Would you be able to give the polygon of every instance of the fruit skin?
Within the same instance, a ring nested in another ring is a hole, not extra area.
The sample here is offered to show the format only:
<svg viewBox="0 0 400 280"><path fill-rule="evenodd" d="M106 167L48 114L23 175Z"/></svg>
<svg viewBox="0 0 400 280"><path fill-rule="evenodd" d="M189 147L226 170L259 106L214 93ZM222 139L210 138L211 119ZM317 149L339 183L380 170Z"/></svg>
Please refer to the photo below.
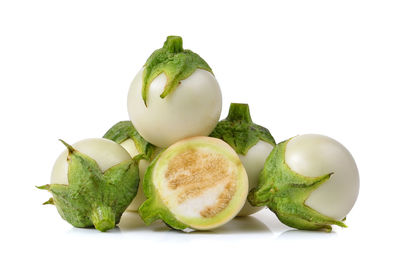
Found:
<svg viewBox="0 0 400 280"><path fill-rule="evenodd" d="M343 227L347 227L344 223L333 218L326 216L306 205L305 202L312 192L319 188L325 182L331 179L332 173L328 173L321 176L311 177L304 176L295 172L289 167L285 161L285 156L286 148L290 139L278 144L271 152L260 175L260 184L249 193L248 200L251 205L258 206L266 205L275 213L280 221L287 225L298 229L311 230L319 230L332 231L331 225L337 225Z"/></svg>
<svg viewBox="0 0 400 280"><path fill-rule="evenodd" d="M138 158L127 160L113 166L103 172L96 161L61 140L68 150L68 184L48 184L37 188L47 190L54 196L43 204L51 204L55 205L61 217L75 227L94 227L100 231L106 231L113 228L119 223L121 216L136 194L139 181L138 166Z"/></svg>
<svg viewBox="0 0 400 280"><path fill-rule="evenodd" d="M199 67L198 58L193 59L193 53L182 48L181 41L173 39L171 45L174 47L166 47L156 51L160 51L162 55L158 54L149 58L145 65L134 78L129 89L127 105L130 120L142 137L157 147L165 148L182 139L195 136L208 136L217 124L220 117L222 106L222 95L217 81L209 68L202 63ZM186 73L182 77L181 73Z"/></svg>
<svg viewBox="0 0 400 280"><path fill-rule="evenodd" d="M200 230L207 230L215 228L226 223L236 216L239 210L243 207L248 191L248 184L247 175L237 155L231 147L221 140L209 137L198 136L186 139L180 141L171 146L156 157L156 158L150 165L146 172L143 185L145 194L148 199L140 206L139 213L143 221L148 225L156 220L161 219L171 228L179 230L184 230L190 228ZM223 216L222 220L216 220L212 217L209 224L199 224L195 225L185 223L178 219L171 211L161 197L159 193L158 187L154 182L158 178L154 178L155 168L163 168L163 166L157 166L157 164L160 160L164 160L170 158L170 155L175 153L176 151L190 149L197 146L207 147L207 145L214 145L214 149L222 151L234 160L238 172L237 183L241 184L237 189L235 194L230 203L234 203L238 206L228 215Z"/></svg>
<svg viewBox="0 0 400 280"><path fill-rule="evenodd" d="M139 155L143 155L143 156L139 163L139 174L140 180L137 194L127 209L129 211L137 211L139 207L146 199L146 198L143 192L143 188L142 184L144 177L144 175L151 161L159 151L159 148L156 147L148 142L139 134L130 121L120 121L110 128L103 137L104 138L114 141L119 144L129 153L132 158Z"/></svg>
<svg viewBox="0 0 400 280"><path fill-rule="evenodd" d="M258 186L259 176L264 165L265 161L275 145L275 141L268 129L259 125L253 123L252 121L248 104L231 103L227 118L219 122L216 127L209 136L221 139L228 143L238 154L246 170L249 180L249 190L250 190ZM254 207L247 201L237 216L245 216L253 214L263 209L265 207Z"/></svg>

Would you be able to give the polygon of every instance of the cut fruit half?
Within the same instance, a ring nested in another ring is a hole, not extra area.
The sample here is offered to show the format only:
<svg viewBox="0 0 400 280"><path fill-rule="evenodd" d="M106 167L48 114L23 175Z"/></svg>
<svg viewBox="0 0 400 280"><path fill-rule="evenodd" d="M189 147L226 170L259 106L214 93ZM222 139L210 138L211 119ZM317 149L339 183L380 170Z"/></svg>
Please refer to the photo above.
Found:
<svg viewBox="0 0 400 280"><path fill-rule="evenodd" d="M203 230L215 228L226 223L236 216L245 203L248 191L248 180L246 172L236 152L227 144L223 141L215 138L201 136L185 139L177 142L160 154L151 164L146 172L144 180L144 191L147 199L139 209L139 213L146 224L149 224L157 219L161 219L173 228L182 230L188 228Z"/></svg>

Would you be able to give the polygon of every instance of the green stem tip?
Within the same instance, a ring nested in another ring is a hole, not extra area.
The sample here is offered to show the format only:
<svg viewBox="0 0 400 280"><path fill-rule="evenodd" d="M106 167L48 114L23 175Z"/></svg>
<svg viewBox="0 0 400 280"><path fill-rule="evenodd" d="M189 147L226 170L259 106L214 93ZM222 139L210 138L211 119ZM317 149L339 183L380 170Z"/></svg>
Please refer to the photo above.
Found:
<svg viewBox="0 0 400 280"><path fill-rule="evenodd" d="M49 200L43 203L43 205L54 205L55 203L54 204L54 200L55 199L51 198Z"/></svg>
<svg viewBox="0 0 400 280"><path fill-rule="evenodd" d="M49 190L50 189L50 185L48 184L41 186L36 186L36 188L43 190Z"/></svg>
<svg viewBox="0 0 400 280"><path fill-rule="evenodd" d="M95 208L92 213L91 219L96 229L102 232L104 232L111 229L115 227L115 215L113 210L109 207L104 206L100 206L96 208Z"/></svg>
<svg viewBox="0 0 400 280"><path fill-rule="evenodd" d="M178 36L168 36L163 46L163 48L170 52L174 53L178 53L183 51L183 42L182 37Z"/></svg>
<svg viewBox="0 0 400 280"><path fill-rule="evenodd" d="M75 150L74 148L63 140L61 139L58 140L67 148L70 153L74 152Z"/></svg>
<svg viewBox="0 0 400 280"><path fill-rule="evenodd" d="M248 104L236 103L231 103L229 111L227 118L227 120L234 121L244 121L250 123L252 123L252 118L251 120L250 112Z"/></svg>

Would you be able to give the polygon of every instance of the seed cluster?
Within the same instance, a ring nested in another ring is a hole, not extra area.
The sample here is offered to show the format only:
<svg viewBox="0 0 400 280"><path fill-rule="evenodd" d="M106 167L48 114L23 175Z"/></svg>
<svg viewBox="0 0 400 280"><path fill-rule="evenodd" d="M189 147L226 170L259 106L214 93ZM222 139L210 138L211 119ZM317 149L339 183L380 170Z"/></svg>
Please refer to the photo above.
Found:
<svg viewBox="0 0 400 280"><path fill-rule="evenodd" d="M180 154L179 154L169 161L165 176L168 183L168 187L174 190L179 189L178 199L178 203L182 203L189 199L194 198L199 196L209 189L222 184L224 185L224 190L219 196L215 204L208 207L200 213L204 217L212 217L224 209L229 203L236 190L235 181L235 175L230 169L228 161L220 154L205 152L194 149L190 149Z"/></svg>

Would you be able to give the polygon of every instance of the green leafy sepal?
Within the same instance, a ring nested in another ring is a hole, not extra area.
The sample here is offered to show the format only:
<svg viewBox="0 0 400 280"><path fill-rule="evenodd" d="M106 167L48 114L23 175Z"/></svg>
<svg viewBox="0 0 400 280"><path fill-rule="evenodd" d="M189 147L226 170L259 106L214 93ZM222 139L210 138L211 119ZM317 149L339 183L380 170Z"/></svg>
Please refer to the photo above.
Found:
<svg viewBox="0 0 400 280"><path fill-rule="evenodd" d="M227 118L219 122L216 127L209 136L221 139L227 143L239 154L246 155L249 149L260 141L265 141L275 147L275 141L268 129L259 125L253 123L251 118L248 104L231 103Z"/></svg>
<svg viewBox="0 0 400 280"><path fill-rule="evenodd" d="M147 97L150 84L156 77L162 73L166 74L167 82L160 97L163 98L170 94L177 88L181 81L189 77L196 69L202 69L212 73L210 66L197 54L189 50L183 49L183 45L182 38L178 36L168 36L162 48L159 49L153 52L144 65L144 69L142 75L142 97L146 106L147 106Z"/></svg>
<svg viewBox="0 0 400 280"><path fill-rule="evenodd" d="M267 159L264 167L260 175L260 179L259 186L253 189L248 196L248 200L252 206L266 206L275 213L280 221L293 228L309 230L319 230L332 231L331 225L337 225L343 227L347 226L342 222L326 216L307 206L305 202L312 192L329 179L332 173L317 177L309 177L303 176L291 170L285 161L285 155L287 140L275 146Z"/></svg>
<svg viewBox="0 0 400 280"><path fill-rule="evenodd" d="M62 218L75 227L94 227L100 231L106 231L113 228L118 224L123 213L136 195L139 182L138 162L141 155L130 160L122 162L110 168L103 173L96 162L85 154L81 153L68 144L61 140L68 150L67 163L68 161L68 185L58 184L48 184L37 188L47 190L54 196L43 204L54 204Z"/></svg>

